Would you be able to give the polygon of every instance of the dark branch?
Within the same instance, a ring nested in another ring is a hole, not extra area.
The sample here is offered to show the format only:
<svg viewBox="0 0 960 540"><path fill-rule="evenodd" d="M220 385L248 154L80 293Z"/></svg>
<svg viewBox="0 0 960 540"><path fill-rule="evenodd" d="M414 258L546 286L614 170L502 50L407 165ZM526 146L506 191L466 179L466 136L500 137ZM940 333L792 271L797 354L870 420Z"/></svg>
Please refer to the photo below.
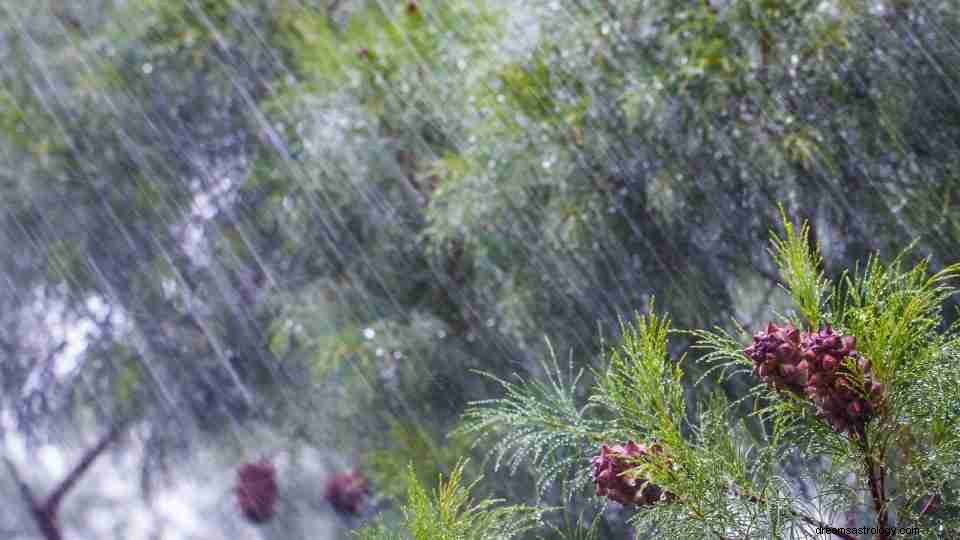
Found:
<svg viewBox="0 0 960 540"><path fill-rule="evenodd" d="M877 518L877 526L879 530L878 538L885 540L889 539L888 528L889 521L885 491L885 468L881 462L877 462L871 453L871 449L865 427L859 426L857 434L859 443L864 455L864 467L867 477Z"/></svg>
<svg viewBox="0 0 960 540"><path fill-rule="evenodd" d="M932 494L928 499L926 503L920 512L920 516L936 510L936 508L940 501L940 497L939 494Z"/></svg>
<svg viewBox="0 0 960 540"><path fill-rule="evenodd" d="M120 434L120 427L116 426L103 436L97 445L87 451L79 462L49 496L44 503L44 507L50 511L55 512L63 498L89 468L97 458Z"/></svg>
<svg viewBox="0 0 960 540"><path fill-rule="evenodd" d="M42 534L45 540L63 540L57 521L57 512L61 501L102 453L120 434L123 425L117 425L101 438L97 445L87 451L78 463L58 485L50 495L41 503L36 497L31 489L21 478L14 464L7 458L3 459L10 473L20 490L22 497L29 508L38 528Z"/></svg>
<svg viewBox="0 0 960 540"><path fill-rule="evenodd" d="M8 458L4 457L4 462L14 480L17 484L25 503L32 509L37 507L37 500L29 486L23 481L12 461Z"/></svg>
<svg viewBox="0 0 960 540"><path fill-rule="evenodd" d="M823 522L792 509L787 509L787 513L800 520L808 524L826 531L830 530L832 535L845 540L857 540L856 537L843 532L838 528L833 527ZM738 491L740 497L748 501L765 506L766 502L763 498L744 492Z"/></svg>
<svg viewBox="0 0 960 540"><path fill-rule="evenodd" d="M3 459L14 480L18 485L22 497L29 508L38 528L46 540L62 540L62 536L56 523L55 515L48 512L45 506L40 505L29 486L21 478L14 464L7 458Z"/></svg>

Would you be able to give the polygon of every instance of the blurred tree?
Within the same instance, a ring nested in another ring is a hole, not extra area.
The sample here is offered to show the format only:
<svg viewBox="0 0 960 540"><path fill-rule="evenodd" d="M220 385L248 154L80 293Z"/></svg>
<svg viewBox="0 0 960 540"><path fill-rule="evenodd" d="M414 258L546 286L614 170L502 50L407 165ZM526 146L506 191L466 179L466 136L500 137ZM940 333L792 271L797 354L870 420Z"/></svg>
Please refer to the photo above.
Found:
<svg viewBox="0 0 960 540"><path fill-rule="evenodd" d="M11 257L0 258L0 410L12 412L18 432L47 437L90 410L104 423L131 416L143 420L153 457L184 448L200 433L244 447L258 422L286 440L363 457L387 481L410 461L450 473L463 446L440 439L469 400L494 389L467 371L477 367L498 375L539 369L545 334L582 366L597 362L603 339L617 341L619 315L644 308L655 294L681 327L711 327L736 318L748 326L789 305L762 247L782 202L790 213L810 217L830 276L876 249L889 253L914 240L936 269L959 248L958 177L957 12L947 4L839 2L504 1L91 0L78 3L46 0L0 6L0 153L0 237ZM493 475L477 488L481 495L531 496L527 476L511 482ZM743 380L722 383L733 392Z"/></svg>

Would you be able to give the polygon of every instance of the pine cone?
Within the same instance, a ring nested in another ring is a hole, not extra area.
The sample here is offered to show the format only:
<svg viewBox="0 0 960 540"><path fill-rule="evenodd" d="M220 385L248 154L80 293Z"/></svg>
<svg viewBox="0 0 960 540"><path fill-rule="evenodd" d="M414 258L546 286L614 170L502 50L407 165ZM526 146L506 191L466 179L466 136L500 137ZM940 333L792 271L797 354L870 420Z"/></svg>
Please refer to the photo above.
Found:
<svg viewBox="0 0 960 540"><path fill-rule="evenodd" d="M781 326L769 322L767 329L756 334L753 338L753 342L744 352L754 363L754 375L758 376L762 381L777 389L784 389L802 396L807 380L807 371L804 366L801 345L801 334L796 328L789 324Z"/></svg>
<svg viewBox="0 0 960 540"><path fill-rule="evenodd" d="M647 480L634 478L624 473L637 465L636 461L648 455L662 453L662 447L656 444L648 446L629 441L624 445L609 446L605 444L601 446L600 454L592 459L592 475L597 487L597 495L606 497L623 505L635 504L639 506L652 505L659 501L669 501L675 497Z"/></svg>
<svg viewBox="0 0 960 540"><path fill-rule="evenodd" d="M858 433L880 408L883 398L884 386L873 378L870 362L856 350L856 338L852 336L840 336L828 325L815 333L801 332L791 325L780 326L770 323L765 330L755 334L752 344L743 352L754 362L754 374L776 390L787 390L811 400L817 408L817 415L838 432Z"/></svg>
<svg viewBox="0 0 960 540"><path fill-rule="evenodd" d="M856 339L852 336L841 336L835 333L829 325L815 333L805 334L802 340L804 355L808 368L808 384L804 390L817 407L818 415L825 420L838 432L858 433L873 416L881 406L884 390L883 385L874 379L869 361L856 350Z"/></svg>
<svg viewBox="0 0 960 540"><path fill-rule="evenodd" d="M358 515L369 494L368 481L357 469L347 472L341 472L335 475L327 482L324 495L325 498L339 514Z"/></svg>
<svg viewBox="0 0 960 540"><path fill-rule="evenodd" d="M235 490L239 507L247 519L254 523L263 523L271 519L275 512L275 508L278 497L278 487L275 468L270 462L264 459L258 462L245 464L238 469Z"/></svg>

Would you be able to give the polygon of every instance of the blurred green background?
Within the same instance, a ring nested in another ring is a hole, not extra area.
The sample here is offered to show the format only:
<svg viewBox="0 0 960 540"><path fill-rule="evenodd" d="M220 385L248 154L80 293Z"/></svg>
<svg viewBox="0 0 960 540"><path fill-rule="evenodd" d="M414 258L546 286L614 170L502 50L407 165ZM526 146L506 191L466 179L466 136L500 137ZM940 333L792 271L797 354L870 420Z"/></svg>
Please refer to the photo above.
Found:
<svg viewBox="0 0 960 540"><path fill-rule="evenodd" d="M679 328L756 326L787 306L766 246L780 211L811 222L831 276L875 251L890 257L915 241L913 255L930 257L934 271L960 254L960 11L956 3L903 0L603 0L0 0L0 428L4 452L40 490L53 485L83 448L120 417L134 421L127 435L64 505L62 524L69 539L343 538L378 511L396 517L408 462L427 486L467 455L466 478L486 474L475 494L532 503L538 495L524 469L495 471L471 441L446 437L469 401L497 396L499 387L471 372L536 373L549 339L560 358L578 367L595 365L603 343L617 343L618 317L645 310L653 297ZM277 460L282 492L279 515L267 527L253 528L238 516L230 491L236 464L266 456ZM363 517L339 517L322 501L324 478L354 465L371 479L373 499ZM0 537L37 538L12 478L2 477L0 495L13 510L0 516ZM613 510L604 515L604 537L624 537L624 515ZM592 503L586 492L566 516L553 514L557 528Z"/></svg>

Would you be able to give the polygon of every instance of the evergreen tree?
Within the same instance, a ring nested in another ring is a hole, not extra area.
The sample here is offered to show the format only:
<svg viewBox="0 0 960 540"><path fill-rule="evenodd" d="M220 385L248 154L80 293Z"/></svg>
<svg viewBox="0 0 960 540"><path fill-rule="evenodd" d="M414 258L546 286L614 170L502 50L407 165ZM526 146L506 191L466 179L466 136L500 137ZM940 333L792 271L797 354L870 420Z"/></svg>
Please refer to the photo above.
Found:
<svg viewBox="0 0 960 540"><path fill-rule="evenodd" d="M754 332L790 301L762 247L782 203L791 215L807 216L824 253L817 269L841 297L865 276L841 273L876 250L886 255L913 241L937 273L957 251L958 57L959 13L950 2L667 1L265 0L42 0L0 5L0 153L0 240L11 257L0 257L0 414L33 443L130 420L145 437L145 479L170 457L194 455L201 441L214 441L225 460L247 460L276 436L294 454L319 447L356 460L383 496L403 497L412 460L420 486L453 469L470 441L442 438L470 400L488 395L514 371L556 377L543 334L572 358L571 374L609 362L596 352L639 331L618 323L619 314L651 308L653 296L682 328L727 328L734 317ZM585 409L567 379L516 386L516 415L541 414L555 425L558 454L532 454L534 465L587 474L581 458L609 442L609 455L646 453L642 424L616 434L589 423L590 442L560 427L593 420L599 401ZM852 335L889 396L890 372L877 365L878 339L845 315L862 299L821 306L817 279L800 288L796 329L815 333L828 321L840 335ZM754 381L748 377L704 378L712 363L690 361L678 377L689 421L676 420L685 441L703 425L694 411L721 387L735 404ZM515 477L497 472L475 486L477 497L564 499L556 486L526 476L526 460L517 459ZM84 353L70 355L65 328L89 328ZM770 418L746 424L744 436L764 441L773 435ZM777 473L802 479L803 460L797 457ZM528 417L519 438L540 434L536 417ZM667 349L679 357L689 343L674 339ZM492 378L466 377L470 369L484 369ZM597 520L613 537L619 524ZM559 521L582 512L576 504ZM547 401L524 401L530 391Z"/></svg>
<svg viewBox="0 0 960 540"><path fill-rule="evenodd" d="M826 533L838 538L891 538L899 534L942 539L960 530L960 508L955 501L960 453L957 428L960 373L957 325L943 322L943 302L957 292L958 264L932 274L927 259L907 268L905 254L885 264L875 257L835 282L824 278L819 252L809 246L807 225L798 230L787 221L784 235L775 237L771 251L795 307L780 322L757 332L748 346L742 336L722 331L676 331L667 317L653 312L624 324L623 341L594 372L595 384L586 400L577 396L578 377L564 379L555 361L547 381L502 382L506 396L476 403L466 412L462 432L495 439L496 467L504 459L529 462L543 483L560 480L574 487L594 483L598 495L630 508L638 537L705 538L814 538ZM692 336L708 369L696 386L685 391L682 381L688 357L670 358L669 336ZM695 390L731 378L750 379L754 385L743 395Z"/></svg>

